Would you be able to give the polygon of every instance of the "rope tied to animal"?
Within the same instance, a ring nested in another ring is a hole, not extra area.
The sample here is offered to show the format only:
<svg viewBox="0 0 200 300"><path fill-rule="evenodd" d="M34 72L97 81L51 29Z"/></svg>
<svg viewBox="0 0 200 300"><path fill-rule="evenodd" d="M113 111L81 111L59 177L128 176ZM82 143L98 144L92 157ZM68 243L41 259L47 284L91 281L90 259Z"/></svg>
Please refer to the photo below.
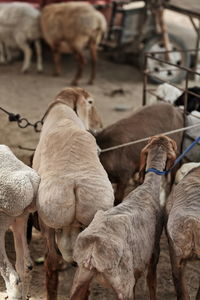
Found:
<svg viewBox="0 0 200 300"><path fill-rule="evenodd" d="M170 169L163 171L158 170L154 168L150 168L145 172L147 173L152 172L158 175L167 175L181 160L196 144L200 142L200 136L196 138L182 153L175 161L173 165Z"/></svg>
<svg viewBox="0 0 200 300"><path fill-rule="evenodd" d="M28 119L21 117L20 114L16 114L9 112L3 108L1 106L0 109L8 115L8 118L10 122L17 122L18 126L18 127L23 128L27 128L25 127L32 126L34 128L35 132L40 132L43 124L44 117L44 115L42 119L34 123L29 122Z"/></svg>

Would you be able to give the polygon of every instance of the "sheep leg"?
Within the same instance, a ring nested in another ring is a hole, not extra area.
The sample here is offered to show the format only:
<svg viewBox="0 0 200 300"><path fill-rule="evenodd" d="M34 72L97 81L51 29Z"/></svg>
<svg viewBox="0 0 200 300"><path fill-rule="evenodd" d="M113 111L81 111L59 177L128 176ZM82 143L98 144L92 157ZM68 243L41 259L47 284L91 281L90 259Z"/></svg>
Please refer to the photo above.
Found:
<svg viewBox="0 0 200 300"><path fill-rule="evenodd" d="M58 279L58 273L60 256L57 254L55 242L55 233L54 229L46 227L45 225L41 223L41 219L40 221L40 226L43 233L46 239L47 244L45 245L47 246L45 258L46 281L47 296L47 300L57 300Z"/></svg>
<svg viewBox="0 0 200 300"><path fill-rule="evenodd" d="M55 76L59 76L61 73L61 53L59 51L57 46L54 46L53 50L52 48L52 53L54 64L55 69L54 74Z"/></svg>
<svg viewBox="0 0 200 300"><path fill-rule="evenodd" d="M84 66L86 62L84 57L82 53L78 50L74 49L73 52L77 61L78 65L77 63L77 71L74 78L71 83L72 86L77 86L78 84L78 80L82 77L83 69Z"/></svg>
<svg viewBox="0 0 200 300"><path fill-rule="evenodd" d="M199 286L196 297L196 300L200 300L200 283Z"/></svg>
<svg viewBox="0 0 200 300"><path fill-rule="evenodd" d="M115 199L114 204L115 206L121 203L123 199L125 191L126 188L128 183L128 178L127 180L119 181L117 184L116 190L115 193Z"/></svg>
<svg viewBox="0 0 200 300"><path fill-rule="evenodd" d="M21 285L19 276L8 259L5 248L5 233L6 231L13 222L14 218L8 216L1 212L0 217L0 222L1 226L0 233L0 239L1 243L0 252L0 270L1 274L4 279L6 287L8 298L8 300L11 300L22 299Z"/></svg>
<svg viewBox="0 0 200 300"><path fill-rule="evenodd" d="M0 42L0 63L4 64L5 62L6 64L6 61L4 47L3 43Z"/></svg>
<svg viewBox="0 0 200 300"><path fill-rule="evenodd" d="M36 52L37 60L37 70L39 73L43 71L42 58L42 51L41 44L39 40L36 40L34 43Z"/></svg>
<svg viewBox="0 0 200 300"><path fill-rule="evenodd" d="M21 71L24 73L27 72L30 67L31 58L32 56L32 52L30 47L27 42L23 42L21 43L19 42L18 44L19 48L23 51L24 55L24 59L22 69Z"/></svg>
<svg viewBox="0 0 200 300"><path fill-rule="evenodd" d="M31 277L31 271L33 268L33 263L30 257L30 255L27 242L27 229L28 213L26 213L26 214L20 217L16 218L16 219L12 226L12 230L13 232L15 245L16 253L16 269L19 275L22 282L22 289L23 299L27 299L26 298L28 294L30 285Z"/></svg>
<svg viewBox="0 0 200 300"><path fill-rule="evenodd" d="M70 300L87 300L89 296L89 286L92 279L94 275L95 271L93 270L89 270L82 266L79 266L76 272L73 280L73 284L72 286Z"/></svg>
<svg viewBox="0 0 200 300"><path fill-rule="evenodd" d="M156 299L156 295L157 279L156 273L157 269L157 266L159 258L160 248L158 244L158 248L155 249L153 255L152 255L150 263L148 268L147 281L148 286L150 295L150 300L154 300Z"/></svg>
<svg viewBox="0 0 200 300"><path fill-rule="evenodd" d="M95 42L96 41L91 41L90 45L88 46L90 46L91 62L91 77L88 83L91 84L93 84L96 74L96 69L97 53L97 46Z"/></svg>
<svg viewBox="0 0 200 300"><path fill-rule="evenodd" d="M190 299L188 291L186 286L184 273L185 265L186 264L184 260L181 259L183 258L178 257L175 255L172 243L169 238L169 249L171 262L172 270L172 274L175 288L177 296L177 300L188 300Z"/></svg>

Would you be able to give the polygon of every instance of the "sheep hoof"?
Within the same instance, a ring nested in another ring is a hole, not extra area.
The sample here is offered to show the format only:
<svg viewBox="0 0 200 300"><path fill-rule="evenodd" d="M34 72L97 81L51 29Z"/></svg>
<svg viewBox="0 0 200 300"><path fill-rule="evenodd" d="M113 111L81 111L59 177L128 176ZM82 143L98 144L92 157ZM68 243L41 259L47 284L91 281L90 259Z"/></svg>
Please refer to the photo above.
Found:
<svg viewBox="0 0 200 300"><path fill-rule="evenodd" d="M27 69L23 69L20 71L24 74L26 74L30 71Z"/></svg>
<svg viewBox="0 0 200 300"><path fill-rule="evenodd" d="M94 81L93 80L89 80L88 83L89 85L93 85L94 83Z"/></svg>
<svg viewBox="0 0 200 300"><path fill-rule="evenodd" d="M77 86L78 84L78 82L73 80L70 85L73 86Z"/></svg>
<svg viewBox="0 0 200 300"><path fill-rule="evenodd" d="M53 76L56 77L60 76L60 73L56 71L54 73L53 71Z"/></svg>
<svg viewBox="0 0 200 300"><path fill-rule="evenodd" d="M37 72L38 74L42 74L43 73L43 69L38 69Z"/></svg>

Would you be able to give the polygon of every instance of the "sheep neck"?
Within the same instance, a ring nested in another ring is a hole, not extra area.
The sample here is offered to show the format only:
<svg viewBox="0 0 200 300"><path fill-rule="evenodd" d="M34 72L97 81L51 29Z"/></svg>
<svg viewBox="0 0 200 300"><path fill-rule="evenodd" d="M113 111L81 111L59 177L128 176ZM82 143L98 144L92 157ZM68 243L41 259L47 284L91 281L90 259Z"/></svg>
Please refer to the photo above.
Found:
<svg viewBox="0 0 200 300"><path fill-rule="evenodd" d="M154 168L163 171L165 168L167 158L167 154L165 150L160 147L156 147L158 148L153 148L153 149L149 151L147 159L147 165L146 170L150 168ZM152 188L156 194L156 198L159 197L160 189L161 177L163 177L152 172L145 174L145 178L144 182L149 185L149 188Z"/></svg>

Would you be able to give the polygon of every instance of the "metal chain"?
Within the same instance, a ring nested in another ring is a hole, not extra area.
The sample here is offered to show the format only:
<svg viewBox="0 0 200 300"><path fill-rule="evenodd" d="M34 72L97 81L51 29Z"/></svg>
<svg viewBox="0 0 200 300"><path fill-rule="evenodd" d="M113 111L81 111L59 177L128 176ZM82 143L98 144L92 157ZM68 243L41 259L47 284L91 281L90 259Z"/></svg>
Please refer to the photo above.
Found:
<svg viewBox="0 0 200 300"><path fill-rule="evenodd" d="M27 128L25 127L32 126L34 128L35 132L41 132L41 128L43 124L44 115L42 119L34 123L29 122L27 118L24 118L19 115L21 114L16 114L9 112L3 108L1 106L0 109L1 110L7 114L10 122L17 122L18 126L18 127L23 128Z"/></svg>

